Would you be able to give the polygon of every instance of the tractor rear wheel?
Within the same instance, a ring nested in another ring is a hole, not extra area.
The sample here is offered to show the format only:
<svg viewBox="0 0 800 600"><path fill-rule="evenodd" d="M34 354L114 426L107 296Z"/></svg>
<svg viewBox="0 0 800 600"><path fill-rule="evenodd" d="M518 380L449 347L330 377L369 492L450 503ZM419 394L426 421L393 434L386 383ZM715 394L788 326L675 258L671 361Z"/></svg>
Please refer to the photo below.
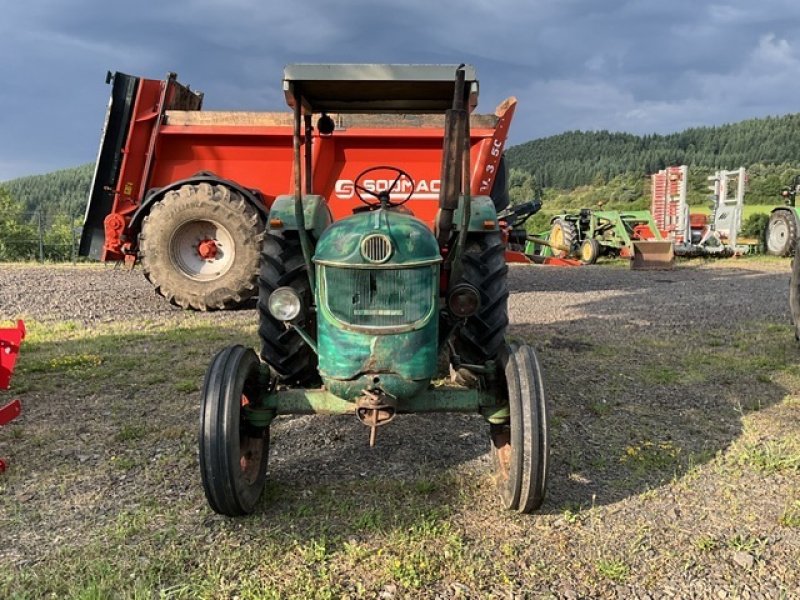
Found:
<svg viewBox="0 0 800 600"><path fill-rule="evenodd" d="M794 214L789 210L788 209L777 210L771 214L765 234L767 254L784 257L793 255L795 249L797 236L797 221Z"/></svg>
<svg viewBox="0 0 800 600"><path fill-rule="evenodd" d="M591 265L596 263L600 253L600 244L594 238L587 238L581 243L580 250L580 262L585 265Z"/></svg>
<svg viewBox="0 0 800 600"><path fill-rule="evenodd" d="M199 441L199 454L202 483L208 503L215 512L229 516L239 516L252 513L265 485L269 446L269 428L257 428L247 422L244 408L257 400L260 394L260 376L259 361L254 351L238 345L222 349L214 358L206 374L201 396L201 423Z"/></svg>
<svg viewBox="0 0 800 600"><path fill-rule="evenodd" d="M225 186L201 183L196 185L188 184L167 192L144 219L139 239L140 257L145 276L159 293L175 305L196 310L223 309L242 304L257 293L256 279L264 223L257 210L237 192Z"/></svg>
<svg viewBox="0 0 800 600"><path fill-rule="evenodd" d="M562 218L558 218L552 224L548 240L553 245L552 250L554 256L560 258L568 257L572 252L577 236L576 228L574 223Z"/></svg>
<svg viewBox="0 0 800 600"><path fill-rule="evenodd" d="M264 238L258 282L259 294L258 306L259 314L259 335L261 342L261 356L280 382L292 385L308 385L318 382L317 355L301 337L295 329L274 318L268 308L269 295L277 288L287 286L292 287L302 300L303 310L293 324L300 327L314 339L316 335L316 319L308 309L314 304L298 232L268 231Z"/></svg>
<svg viewBox="0 0 800 600"><path fill-rule="evenodd" d="M509 348L505 364L505 376L507 387L510 418L506 425L490 425L491 451L498 489L505 508L523 513L529 513L539 508L544 500L548 475L549 449L547 411L540 365L537 357L532 348L526 345L513 345Z"/></svg>
<svg viewBox="0 0 800 600"><path fill-rule="evenodd" d="M507 284L508 267L505 261L505 249L499 232L469 233L462 257L463 272L460 282L470 284L480 293L480 306L476 314L468 318L456 333L453 341L455 349L462 363L470 365L483 365L489 360L496 360L504 347L505 343L505 332L508 322L507 298L509 294ZM462 373L464 381L474 379L468 373Z"/></svg>

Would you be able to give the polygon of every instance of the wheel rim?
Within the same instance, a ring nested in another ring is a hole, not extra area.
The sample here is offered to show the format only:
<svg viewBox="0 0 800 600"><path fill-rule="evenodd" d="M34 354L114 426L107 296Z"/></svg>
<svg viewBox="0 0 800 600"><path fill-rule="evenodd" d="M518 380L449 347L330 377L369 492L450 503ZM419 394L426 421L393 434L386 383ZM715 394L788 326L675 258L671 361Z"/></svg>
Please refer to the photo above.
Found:
<svg viewBox="0 0 800 600"><path fill-rule="evenodd" d="M264 450L264 440L263 436L257 438L249 436L247 430L242 408L243 409L250 404L249 400L244 393L242 397L239 419L239 474L244 483L251 486L257 479L260 473L260 467Z"/></svg>
<svg viewBox="0 0 800 600"><path fill-rule="evenodd" d="M582 251L582 259L586 262L591 261L593 253L593 249L590 243L588 242L583 244Z"/></svg>
<svg viewBox="0 0 800 600"><path fill-rule="evenodd" d="M563 231L559 225L554 225L551 231L550 240L555 246L563 246ZM560 252L560 249L555 248L553 249Z"/></svg>
<svg viewBox="0 0 800 600"><path fill-rule="evenodd" d="M788 228L785 222L781 219L777 219L770 225L767 243L770 250L773 251L781 251L785 245L788 234Z"/></svg>
<svg viewBox="0 0 800 600"><path fill-rule="evenodd" d="M216 279L228 272L234 263L235 255L235 244L232 236L226 228L217 222L208 220L193 220L183 224L175 230L170 239L170 258L177 268L188 278L199 281L208 281Z"/></svg>
<svg viewBox="0 0 800 600"><path fill-rule="evenodd" d="M510 476L510 472L512 457L512 453L509 426L496 426L492 427L491 436L496 461L495 468L495 476L499 486L507 486Z"/></svg>

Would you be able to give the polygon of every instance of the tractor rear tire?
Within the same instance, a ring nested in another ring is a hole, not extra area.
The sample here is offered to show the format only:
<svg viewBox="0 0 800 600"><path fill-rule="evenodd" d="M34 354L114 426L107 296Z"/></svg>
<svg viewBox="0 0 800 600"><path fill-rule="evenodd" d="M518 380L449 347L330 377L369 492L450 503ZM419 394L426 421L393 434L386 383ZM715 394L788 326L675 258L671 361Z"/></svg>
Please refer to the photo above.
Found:
<svg viewBox="0 0 800 600"><path fill-rule="evenodd" d="M480 306L477 313L467 319L463 326L458 329L453 341L456 352L463 364L476 365L483 365L489 360L497 360L505 345L505 333L508 322L507 300L509 295L507 283L508 266L505 261L505 249L500 232L468 233L465 250L462 256L463 270L460 282L470 284L480 293ZM464 372L463 380L468 381L475 378Z"/></svg>
<svg viewBox="0 0 800 600"><path fill-rule="evenodd" d="M785 209L781 210L777 210L771 214L765 234L765 238L767 254L784 257L791 256L794 254L797 238L797 220L792 211Z"/></svg>
<svg viewBox="0 0 800 600"><path fill-rule="evenodd" d="M256 428L246 422L243 407L257 400L261 392L259 361L253 350L238 345L222 349L214 358L206 374L201 396L201 422L199 440L199 459L202 483L208 503L215 512L232 517L252 513L265 486L269 447L269 428Z"/></svg>
<svg viewBox="0 0 800 600"><path fill-rule="evenodd" d="M512 345L508 350L504 367L509 403L509 422L504 425L490 425L491 451L498 489L504 508L526 514L540 508L545 497L548 474L549 450L547 409L539 361L533 349L526 345Z"/></svg>
<svg viewBox="0 0 800 600"><path fill-rule="evenodd" d="M264 224L259 212L237 192L225 186L202 183L196 185L188 184L167 192L144 219L139 239L140 258L145 276L160 294L173 304L193 310L225 309L243 304L257 293L256 282Z"/></svg>
<svg viewBox="0 0 800 600"><path fill-rule="evenodd" d="M600 244L594 238L587 238L581 243L580 250L580 262L584 265L591 265L596 263L600 254Z"/></svg>
<svg viewBox="0 0 800 600"><path fill-rule="evenodd" d="M560 258L565 258L572 254L574 250L574 246L577 239L577 231L574 223L562 218L558 218L552 224L548 240L555 245L568 248L567 250L552 248L553 256Z"/></svg>
<svg viewBox="0 0 800 600"><path fill-rule="evenodd" d="M293 323L314 338L316 337L316 318L308 309L314 304L298 232L268 231L264 237L258 281L259 293L258 307L259 313L259 335L261 342L261 357L270 367L273 374L280 382L290 385L306 386L318 382L317 355L293 328L274 318L268 308L269 295L277 288L287 286L293 288L301 298L303 309L298 317Z"/></svg>

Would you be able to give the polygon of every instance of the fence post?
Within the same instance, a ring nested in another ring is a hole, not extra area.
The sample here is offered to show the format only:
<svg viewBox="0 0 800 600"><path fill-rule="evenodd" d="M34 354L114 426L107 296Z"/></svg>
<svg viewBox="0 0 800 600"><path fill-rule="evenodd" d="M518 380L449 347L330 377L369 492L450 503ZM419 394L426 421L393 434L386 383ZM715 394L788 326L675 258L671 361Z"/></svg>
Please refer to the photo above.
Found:
<svg viewBox="0 0 800 600"><path fill-rule="evenodd" d="M77 264L76 263L76 228L73 220L70 221L71 241L71 260L73 265Z"/></svg>
<svg viewBox="0 0 800 600"><path fill-rule="evenodd" d="M43 232L43 226L41 209L37 210L38 221L38 225L39 247L39 252L40 262L44 264L44 255Z"/></svg>

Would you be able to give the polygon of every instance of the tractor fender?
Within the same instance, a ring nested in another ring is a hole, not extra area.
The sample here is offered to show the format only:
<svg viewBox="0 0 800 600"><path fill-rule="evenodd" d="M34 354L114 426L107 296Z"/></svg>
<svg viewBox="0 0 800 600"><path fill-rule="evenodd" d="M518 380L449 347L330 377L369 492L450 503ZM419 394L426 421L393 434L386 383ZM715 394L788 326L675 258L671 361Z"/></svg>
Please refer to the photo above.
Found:
<svg viewBox="0 0 800 600"><path fill-rule="evenodd" d="M478 232L499 231L499 224L494 202L490 196L472 196L470 206L470 218L468 226L468 232ZM458 232L461 228L461 215L464 197L460 196L458 207L455 211L453 219L453 230Z"/></svg>
<svg viewBox="0 0 800 600"><path fill-rule="evenodd" d="M332 222L332 215L326 199L322 196L309 194L302 196L304 225L306 230L311 231L313 237L318 241L323 232ZM281 195L276 198L269 211L269 228L280 228L286 231L297 231L298 227L295 216L295 195Z"/></svg>
<svg viewBox="0 0 800 600"><path fill-rule="evenodd" d="M780 211L785 211L791 214L794 218L796 223L800 226L800 207L790 206L777 206L770 211L770 215Z"/></svg>
<svg viewBox="0 0 800 600"><path fill-rule="evenodd" d="M240 193L244 199L258 211L265 221L269 213L263 196L260 191L247 188L236 182L231 180L224 179L211 172L204 171L187 178L175 181L166 186L159 188L151 188L145 195L145 199L133 215L129 227L129 231L138 234L143 220L150 212L154 204L161 200L167 192L178 189L185 185L193 185L201 183L208 183L227 187Z"/></svg>

